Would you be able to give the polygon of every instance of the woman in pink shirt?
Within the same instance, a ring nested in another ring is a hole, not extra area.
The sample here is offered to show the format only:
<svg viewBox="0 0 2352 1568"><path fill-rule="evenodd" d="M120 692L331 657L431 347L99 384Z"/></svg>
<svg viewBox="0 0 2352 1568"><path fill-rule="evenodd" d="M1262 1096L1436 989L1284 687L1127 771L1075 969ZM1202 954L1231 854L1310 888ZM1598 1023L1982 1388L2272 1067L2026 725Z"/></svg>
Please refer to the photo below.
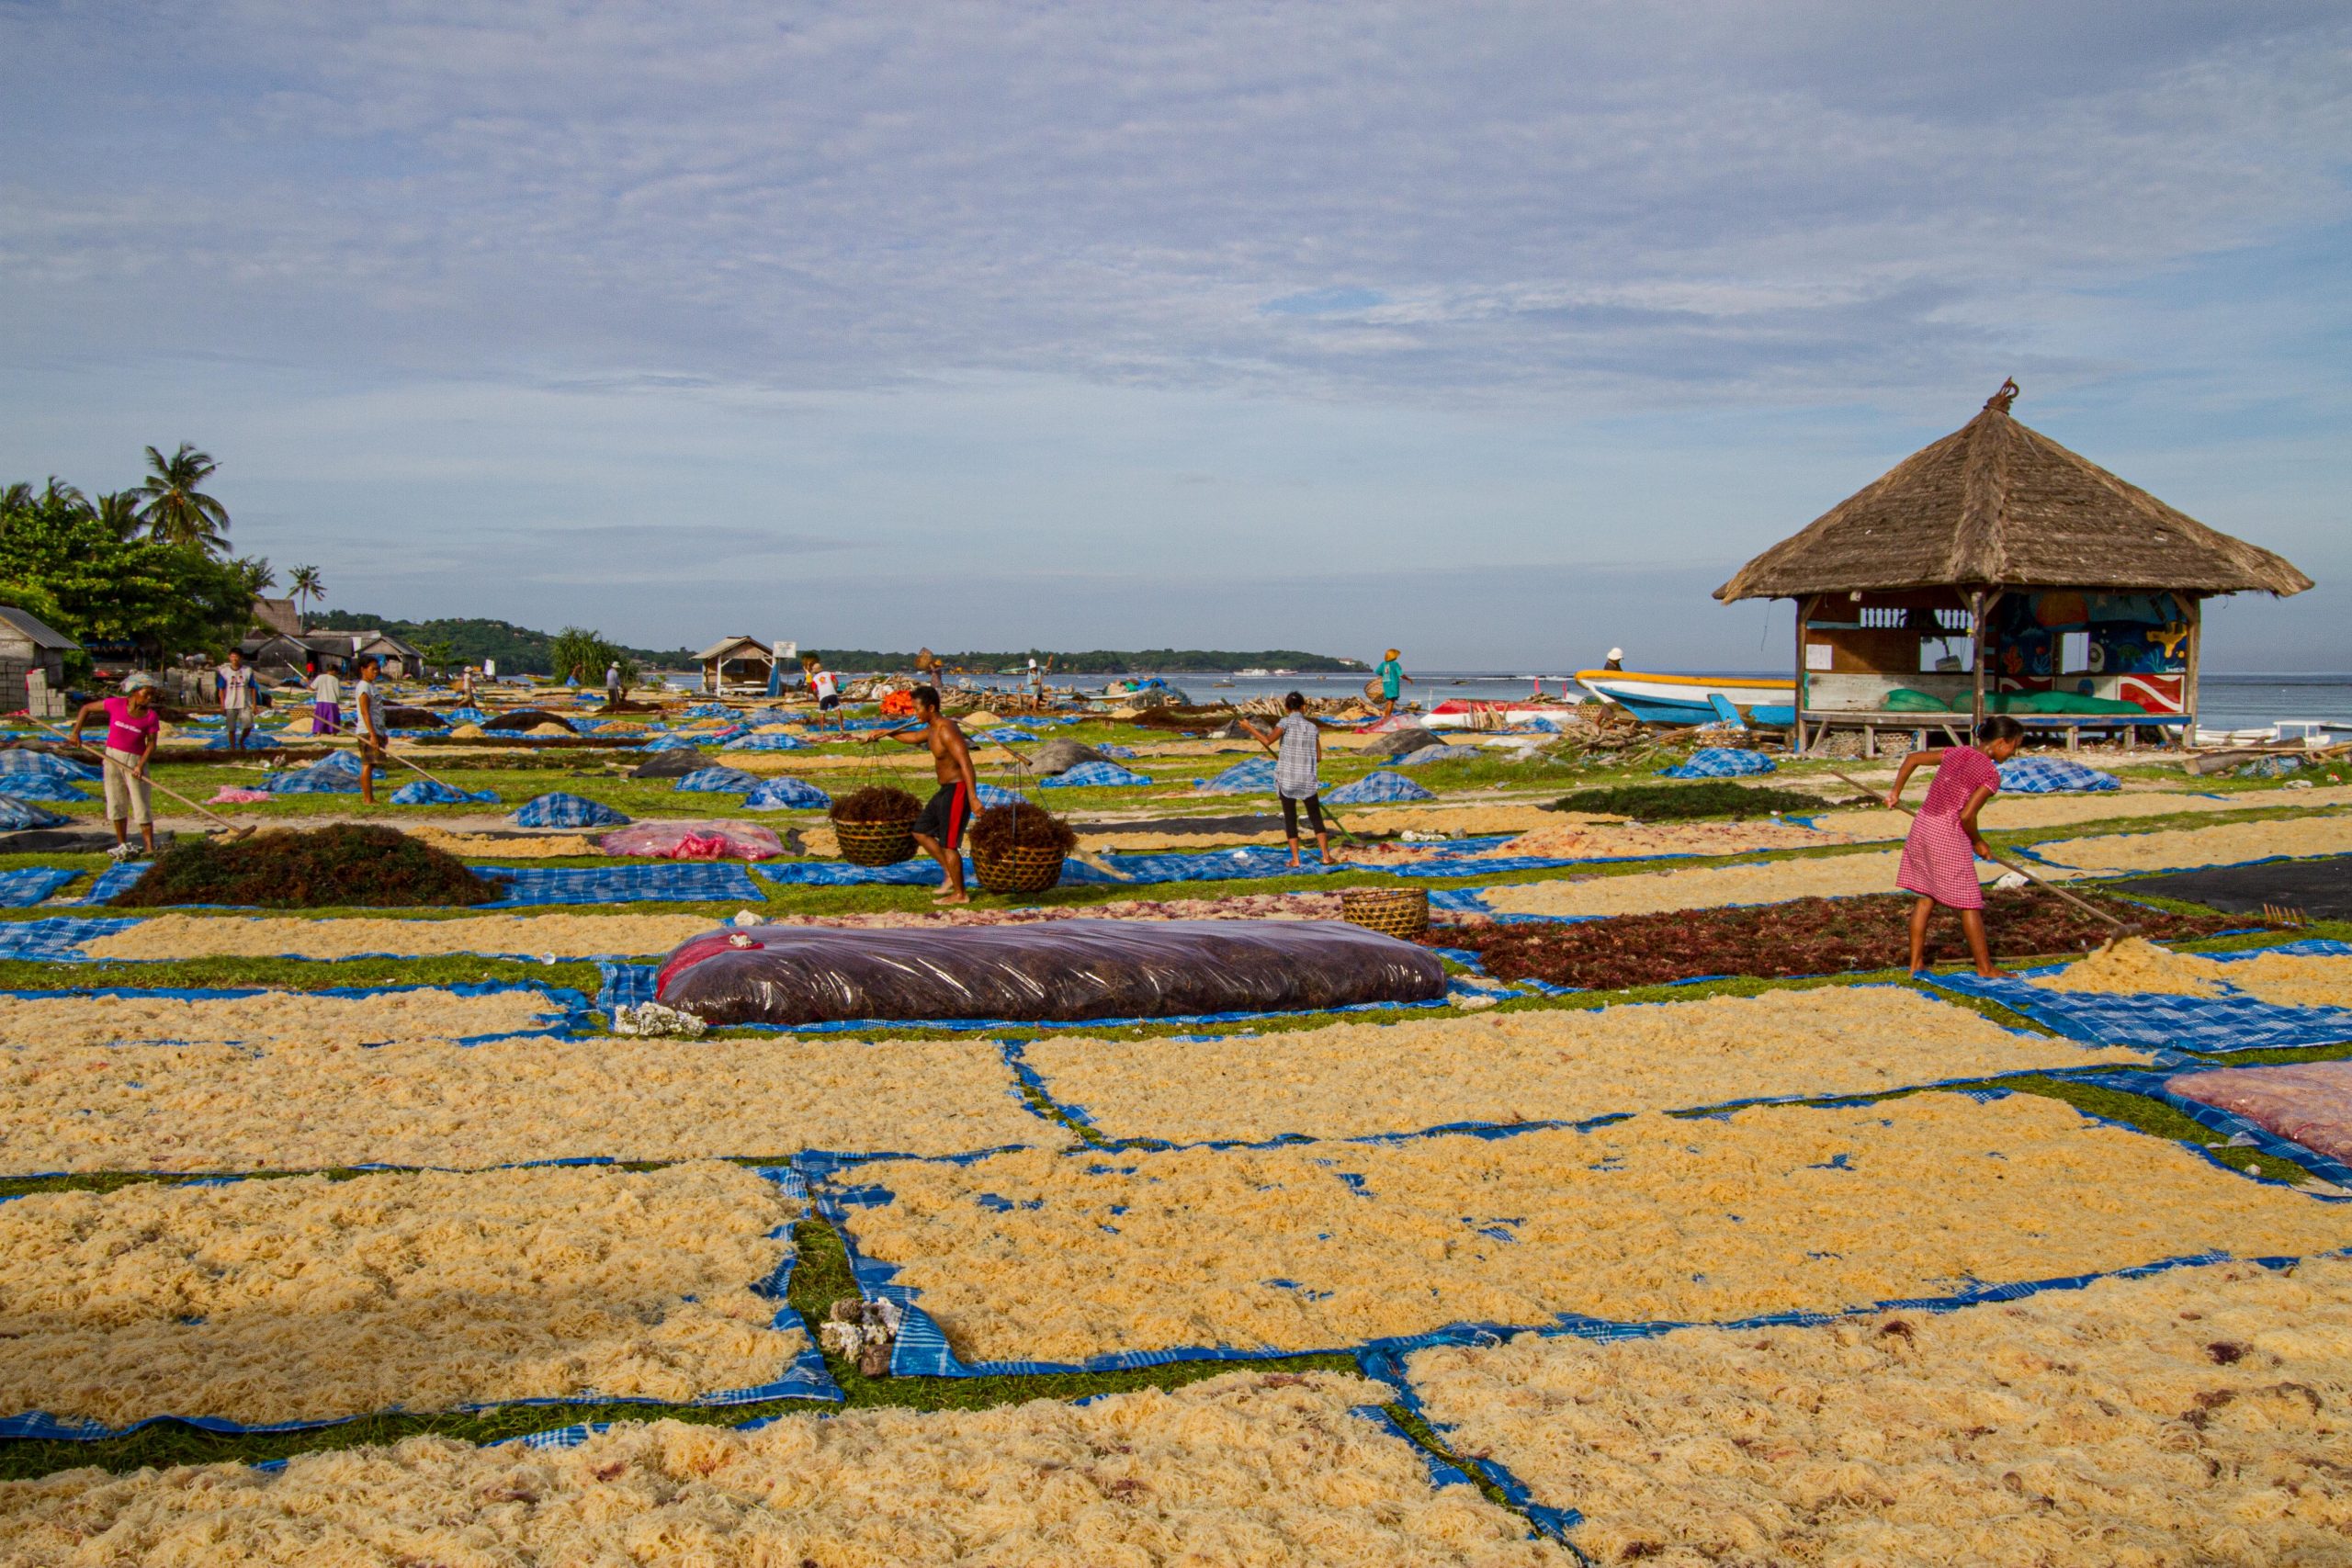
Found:
<svg viewBox="0 0 2352 1568"><path fill-rule="evenodd" d="M76 713L73 739L80 744L85 725L95 716L103 716L107 723L103 773L107 813L118 841L111 857L119 862L131 856L126 826L134 819L141 829L146 854L153 856L156 852L147 768L158 737L160 718L153 710L159 686L154 677L144 672L132 674L123 682L123 694L87 704Z"/></svg>
<svg viewBox="0 0 2352 1568"><path fill-rule="evenodd" d="M1997 716L1986 718L1976 729L1977 745L1913 752L1905 758L1886 801L1890 808L1896 808L1913 770L1926 762L1937 774L1910 827L1900 865L1897 886L1918 896L1909 921L1909 967L1915 974L1924 969L1926 935L1932 908L1939 904L1959 910L1978 976L1996 978L1983 918L1984 897L1975 868L1976 858L1990 855L1977 826L1980 808L2001 788L1997 764L2014 755L2023 741L2024 728L2014 718Z"/></svg>

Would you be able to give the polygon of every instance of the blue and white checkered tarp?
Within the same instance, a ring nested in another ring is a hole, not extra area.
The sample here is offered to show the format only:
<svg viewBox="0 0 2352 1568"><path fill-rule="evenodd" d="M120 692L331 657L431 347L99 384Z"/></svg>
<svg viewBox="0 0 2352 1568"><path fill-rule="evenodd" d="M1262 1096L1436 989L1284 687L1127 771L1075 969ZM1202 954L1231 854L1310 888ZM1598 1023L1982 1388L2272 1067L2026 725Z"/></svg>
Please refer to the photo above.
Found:
<svg viewBox="0 0 2352 1568"><path fill-rule="evenodd" d="M1156 782L1148 775L1123 768L1113 762L1090 761L1079 763L1063 773L1044 780L1040 787L1129 787L1148 785Z"/></svg>
<svg viewBox="0 0 2352 1568"><path fill-rule="evenodd" d="M531 1027L457 1038L455 1043L468 1046L497 1041L574 1031L585 1025L592 1007L589 997L577 990L525 981L484 981L441 986L423 984L323 987L300 993L311 997L354 999L440 990L464 998L529 992L544 1002ZM0 996L22 999L69 997L99 999L229 1000L279 994L260 987L147 987L130 985L0 991ZM115 1045L175 1044L184 1043L168 1035L131 1033L111 1037L107 1043ZM388 1033L382 1041L358 1041L362 1044L389 1043L398 1037ZM243 1043L231 1037L226 1043Z"/></svg>
<svg viewBox="0 0 2352 1568"><path fill-rule="evenodd" d="M1113 744L1106 744L1096 748L1104 758L1115 760L1131 760L1138 754L1134 748Z"/></svg>
<svg viewBox="0 0 2352 1568"><path fill-rule="evenodd" d="M498 797L494 791L462 792L434 780L419 778L393 791L390 798L391 804L404 806L451 805L469 803L497 803Z"/></svg>
<svg viewBox="0 0 2352 1568"><path fill-rule="evenodd" d="M745 809L757 810L824 808L831 805L831 798L826 791L804 780L787 775L763 780L746 797L743 803Z"/></svg>
<svg viewBox="0 0 2352 1568"><path fill-rule="evenodd" d="M1696 750L1685 762L1658 771L1661 776L1679 778L1722 778L1768 773L1776 771L1776 765L1770 758L1758 751L1730 748L1703 747Z"/></svg>
<svg viewBox="0 0 2352 1568"><path fill-rule="evenodd" d="M50 962L85 962L85 946L141 923L138 917L114 918L74 916L0 921L0 958Z"/></svg>
<svg viewBox="0 0 2352 1568"><path fill-rule="evenodd" d="M458 1404L451 1411L460 1413L528 1406L608 1404L656 1406L671 1403L707 1407L736 1406L784 1399L842 1400L845 1396L826 1368L821 1351L812 1344L794 1357L775 1381L758 1385L700 1393L681 1401L608 1395L592 1390L574 1394ZM365 1416L322 1417L250 1426L214 1416L167 1415L150 1416L119 1428L32 1412L0 1418L0 1440L20 1438L96 1441L137 1430L158 1422L172 1421L223 1435L254 1435L297 1431L341 1425ZM788 1304L789 1283L797 1257L790 1247L774 1273L755 1284L758 1293L777 1304L770 1324L780 1330L803 1326L797 1311ZM753 1168L759 1175L776 1183L789 1198L804 1201L808 1193L801 1175L788 1168ZM577 1426L519 1439L531 1447L556 1448L573 1446L585 1438L586 1427ZM243 1178L193 1178L189 1184L216 1184ZM599 1164L595 1159L565 1159L547 1163L565 1165ZM790 1239L789 1224L770 1234ZM282 1460L254 1466L260 1470L284 1464Z"/></svg>
<svg viewBox="0 0 2352 1568"><path fill-rule="evenodd" d="M490 716L476 707L463 706L447 711L441 716L447 723L453 727L468 724L480 725L485 723Z"/></svg>
<svg viewBox="0 0 2352 1568"><path fill-rule="evenodd" d="M110 866L99 873L89 888L72 902L80 905L102 905L135 885L149 868L146 863L128 863Z"/></svg>
<svg viewBox="0 0 2352 1568"><path fill-rule="evenodd" d="M1272 794L1275 790L1274 773L1275 761L1272 756L1261 756L1238 763L1196 786L1199 793L1215 794Z"/></svg>
<svg viewBox="0 0 2352 1568"><path fill-rule="evenodd" d="M664 751L698 749L700 739L676 735L668 735L646 742L635 749L649 751Z"/></svg>
<svg viewBox="0 0 2352 1568"><path fill-rule="evenodd" d="M608 1010L616 1006L639 1006L655 999L661 965L634 964L613 960L604 960L597 963L602 983L597 999L598 1006Z"/></svg>
<svg viewBox="0 0 2352 1568"><path fill-rule="evenodd" d="M2121 786L2115 776L2060 757L2019 756L1998 764L1999 784L2003 792L2027 794L2116 791Z"/></svg>
<svg viewBox="0 0 2352 1568"><path fill-rule="evenodd" d="M1435 798L1434 793L1396 773L1383 770L1375 772L1350 784L1338 787L1323 796L1327 804L1344 806L1349 805L1422 801Z"/></svg>
<svg viewBox="0 0 2352 1568"><path fill-rule="evenodd" d="M2266 1156L2290 1162L2335 1185L2352 1188L2352 1166L2280 1135L2243 1114L2213 1106L2170 1089L2169 1083L2184 1073L2145 1073L2124 1068L2084 1075L2076 1080L2144 1096L2167 1105L2211 1131L2224 1133L2239 1146L2250 1146ZM2196 1068L2182 1070L2193 1078Z"/></svg>
<svg viewBox="0 0 2352 1568"><path fill-rule="evenodd" d="M979 733L969 739L989 744L1013 745L1036 742L1040 738L1027 729L1010 725L997 727Z"/></svg>
<svg viewBox="0 0 2352 1568"><path fill-rule="evenodd" d="M338 751L304 769L265 774L255 787L273 794L358 793L359 764L354 753Z"/></svg>
<svg viewBox="0 0 2352 1568"><path fill-rule="evenodd" d="M753 733L741 736L726 743L722 750L741 751L766 751L793 750L809 749L809 742L790 734L763 734Z"/></svg>
<svg viewBox="0 0 2352 1568"><path fill-rule="evenodd" d="M511 818L521 828L608 828L627 825L632 820L628 816L608 806L565 791L545 793L522 806Z"/></svg>
<svg viewBox="0 0 2352 1568"><path fill-rule="evenodd" d="M1391 767L1417 767L1460 758L1469 758L1476 755L1476 749L1467 746L1454 746L1441 743L1416 749L1401 756L1391 758Z"/></svg>
<svg viewBox="0 0 2352 1568"><path fill-rule="evenodd" d="M0 793L0 830L15 831L55 827L71 821L69 817L5 793Z"/></svg>
<svg viewBox="0 0 2352 1568"><path fill-rule="evenodd" d="M979 781L978 787L978 804L984 807L1014 804L1026 798L1023 793L1005 789L985 781Z"/></svg>
<svg viewBox="0 0 2352 1568"><path fill-rule="evenodd" d="M763 902L765 897L740 865L711 863L683 863L611 867L519 867L475 865L477 874L507 885L511 897L485 908L544 905L570 905L654 901L675 902Z"/></svg>
<svg viewBox="0 0 2352 1568"><path fill-rule="evenodd" d="M20 775L30 774L82 782L96 782L102 777L98 766L54 753L22 748L0 749L0 779L14 779Z"/></svg>
<svg viewBox="0 0 2352 1568"><path fill-rule="evenodd" d="M1936 987L1996 1001L2068 1038L2096 1043L2209 1054L2316 1046L2352 1041L2352 1010L2326 1007L2287 1007L2239 994L2211 998L2156 993L2101 993L2043 989L2028 981L2059 972L2063 965L2051 965L1985 980L1966 973L1925 976ZM2200 955L2230 962L2265 952L2319 956L2352 955L2352 948L2336 942L2312 940L2241 953Z"/></svg>
<svg viewBox="0 0 2352 1568"><path fill-rule="evenodd" d="M0 872L0 908L25 908L39 904L67 884L79 878L82 874L79 869L34 866Z"/></svg>
<svg viewBox="0 0 2352 1568"><path fill-rule="evenodd" d="M78 787L69 778L31 772L26 772L7 775L0 781L0 793L20 801L85 802L95 798L91 794Z"/></svg>
<svg viewBox="0 0 2352 1568"><path fill-rule="evenodd" d="M757 789L762 782L757 776L737 769L716 766L700 769L679 777L673 785L673 791L713 793L749 793Z"/></svg>

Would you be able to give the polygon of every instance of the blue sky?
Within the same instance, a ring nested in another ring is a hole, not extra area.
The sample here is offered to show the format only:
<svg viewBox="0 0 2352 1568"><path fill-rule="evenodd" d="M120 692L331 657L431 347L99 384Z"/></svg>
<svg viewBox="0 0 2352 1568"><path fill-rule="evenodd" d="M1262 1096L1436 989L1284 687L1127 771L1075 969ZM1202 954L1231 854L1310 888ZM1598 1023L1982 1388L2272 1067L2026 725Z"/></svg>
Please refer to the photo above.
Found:
<svg viewBox="0 0 2352 1568"><path fill-rule="evenodd" d="M1785 622L1706 596L1739 563L1971 415L2007 374L2024 384L2018 416L2207 522L2286 552L2321 588L2214 610L2211 656L2228 669L2352 670L2352 20L2340 5L1974 4L928 6L500 4L79 6L0 2L0 476L127 484L142 445L192 440L216 455L238 549L322 565L334 604L400 615L492 615L670 646L744 629L820 646L1295 646L1362 655L1396 642L1424 667L1571 668L1620 643L1644 662L1779 666Z"/></svg>

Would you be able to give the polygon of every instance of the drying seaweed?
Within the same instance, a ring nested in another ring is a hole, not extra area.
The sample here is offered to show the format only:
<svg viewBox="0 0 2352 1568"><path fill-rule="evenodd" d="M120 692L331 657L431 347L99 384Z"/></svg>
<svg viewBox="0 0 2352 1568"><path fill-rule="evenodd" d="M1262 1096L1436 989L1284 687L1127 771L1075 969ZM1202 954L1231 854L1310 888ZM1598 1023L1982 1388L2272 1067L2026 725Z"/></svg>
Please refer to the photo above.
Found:
<svg viewBox="0 0 2352 1568"><path fill-rule="evenodd" d="M410 705L392 705L387 707L384 716L384 724L391 729L439 729L447 728L447 720L441 716L427 708Z"/></svg>
<svg viewBox="0 0 2352 1568"><path fill-rule="evenodd" d="M1578 790L1551 804L1550 810L1622 816L1650 823L1714 818L1738 818L1786 813L1813 814L1846 805L1877 805L1874 799L1834 800L1805 792L1770 787L1747 786L1720 779L1671 784L1641 784Z"/></svg>
<svg viewBox="0 0 2352 1568"><path fill-rule="evenodd" d="M973 819L969 832L969 842L974 858L1000 859L1018 848L1049 847L1066 855L1077 848L1078 835L1060 818L1024 800L1012 804L989 807Z"/></svg>
<svg viewBox="0 0 2352 1568"><path fill-rule="evenodd" d="M454 856L389 827L341 824L310 830L269 829L239 843L183 837L164 852L137 884L109 901L118 908L209 905L270 908L472 906L492 902L505 896L500 885L480 877Z"/></svg>
<svg viewBox="0 0 2352 1568"><path fill-rule="evenodd" d="M1202 733L1218 728L1231 717L1233 710L1228 704L1209 705L1172 705L1142 710L1131 718L1122 721L1144 728L1190 733Z"/></svg>
<svg viewBox="0 0 2352 1568"><path fill-rule="evenodd" d="M514 711L487 721L481 727L486 731L531 731L544 725L552 724L567 733L577 733L574 726L561 716L544 710L526 708Z"/></svg>
<svg viewBox="0 0 2352 1568"><path fill-rule="evenodd" d="M910 821L921 814L922 807L911 794L891 785L869 785L836 798L829 808L828 817L835 822L858 823L885 823Z"/></svg>
<svg viewBox="0 0 2352 1568"><path fill-rule="evenodd" d="M1812 897L1775 905L1635 915L1568 924L1530 922L1438 928L1426 942L1479 952L1488 972L1498 979L1534 978L1559 985L1607 991L1716 976L1781 977L1894 968L1907 963L1907 920L1914 900L1908 894L1835 898ZM2089 951L2112 936L2112 927L2038 890L1987 890L1985 922L1996 959ZM2168 914L2092 894L2091 899L2142 925L2152 938L2193 938L2247 925L2245 917L2194 917ZM1967 951L1957 916L1941 911L1929 926L1928 962L1964 959Z"/></svg>

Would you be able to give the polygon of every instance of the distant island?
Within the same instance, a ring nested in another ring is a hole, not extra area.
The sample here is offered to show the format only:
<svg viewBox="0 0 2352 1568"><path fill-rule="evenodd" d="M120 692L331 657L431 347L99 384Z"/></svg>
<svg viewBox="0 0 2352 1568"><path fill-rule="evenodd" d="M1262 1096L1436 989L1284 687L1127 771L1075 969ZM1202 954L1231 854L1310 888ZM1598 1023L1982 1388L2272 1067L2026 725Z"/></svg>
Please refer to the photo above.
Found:
<svg viewBox="0 0 2352 1568"><path fill-rule="evenodd" d="M943 652L936 656L955 671L971 674L1024 671L1031 657L1051 665L1054 673L1120 675L1161 672L1233 673L1243 670L1310 673L1340 673L1367 670L1364 661L1291 649L1245 651L1162 649L1159 649L1069 651L1047 649ZM456 662L477 665L492 659L503 674L549 674L551 634L490 618L439 618L422 621L335 610L312 612L306 623L317 630L345 632L380 630L416 646L446 642ZM818 653L835 669L854 671L912 671L915 652L840 649L803 641L802 650ZM649 649L622 646L619 650L648 669L693 669L695 665L695 649Z"/></svg>

